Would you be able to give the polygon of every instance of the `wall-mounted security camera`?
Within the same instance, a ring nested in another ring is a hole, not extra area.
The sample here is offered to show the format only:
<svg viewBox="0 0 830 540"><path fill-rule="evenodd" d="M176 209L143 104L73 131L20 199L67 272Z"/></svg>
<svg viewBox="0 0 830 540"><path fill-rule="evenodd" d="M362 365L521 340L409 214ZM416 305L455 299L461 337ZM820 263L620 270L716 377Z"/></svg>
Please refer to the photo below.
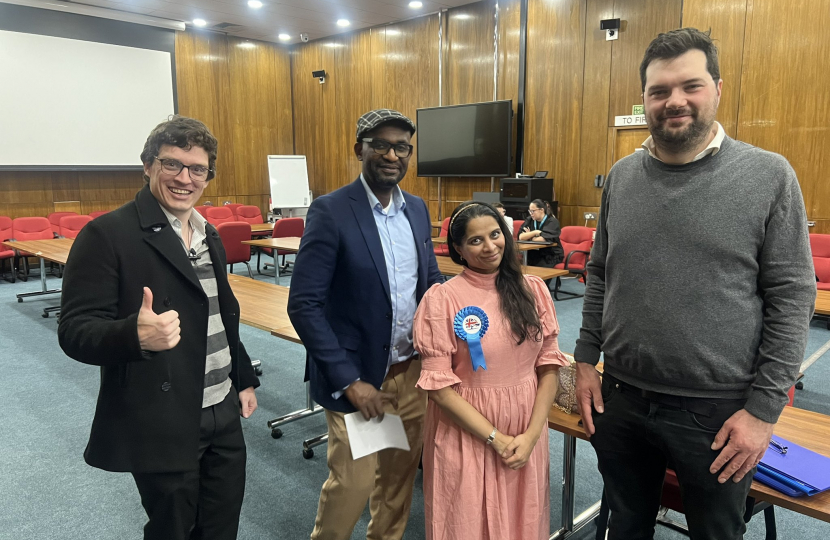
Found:
<svg viewBox="0 0 830 540"><path fill-rule="evenodd" d="M309 34L307 33L300 33L299 36L301 41L304 42L304 43L309 41Z"/></svg>
<svg viewBox="0 0 830 540"><path fill-rule="evenodd" d="M325 70L314 70L316 71L312 71L312 76L319 79L320 84L326 83L325 82L326 74Z"/></svg>
<svg viewBox="0 0 830 540"><path fill-rule="evenodd" d="M619 31L621 23L620 19L618 18L616 19L608 19L600 21L600 29L606 31L606 40L617 40L619 36Z"/></svg>

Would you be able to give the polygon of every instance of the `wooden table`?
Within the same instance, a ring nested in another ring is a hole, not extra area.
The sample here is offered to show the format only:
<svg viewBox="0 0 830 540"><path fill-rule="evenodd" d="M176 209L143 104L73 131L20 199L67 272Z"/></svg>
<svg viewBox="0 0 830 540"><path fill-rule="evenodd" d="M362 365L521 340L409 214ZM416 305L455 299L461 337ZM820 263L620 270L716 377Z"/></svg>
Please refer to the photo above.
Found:
<svg viewBox="0 0 830 540"><path fill-rule="evenodd" d="M432 221L431 224L432 227L440 230L440 229L442 226L442 221Z"/></svg>
<svg viewBox="0 0 830 540"><path fill-rule="evenodd" d="M817 295L815 305L815 314L828 317L827 324L828 329L830 329L830 291L826 290L817 290Z"/></svg>
<svg viewBox="0 0 830 540"><path fill-rule="evenodd" d="M256 233L271 232L273 231L274 223L265 222L263 223L257 223L251 224L251 229L252 233Z"/></svg>
<svg viewBox="0 0 830 540"><path fill-rule="evenodd" d="M546 280L568 275L570 273L565 270L541 267L525 266L521 266L522 273L536 276ZM462 271L464 267L453 262L449 257L439 255L436 259L440 273L445 276L456 276Z"/></svg>
<svg viewBox="0 0 830 540"><path fill-rule="evenodd" d="M37 296L60 293L62 289L47 289L46 280L45 261L53 262L61 265L65 265L70 250L74 242L74 239L62 238L21 241L6 241L1 244L19 252L26 252L39 259L40 263L40 276L42 288L41 291L17 294L18 302L22 302L25 297ZM48 316L48 312L44 312L44 316Z"/></svg>
<svg viewBox="0 0 830 540"><path fill-rule="evenodd" d="M550 540L565 538L591 521L598 514L599 502L578 516L574 517L574 499L576 444L576 439L589 440L577 414L569 414L553 407L548 418L548 427L565 435L565 451L563 459L562 527L551 535ZM830 417L821 414L792 407L785 407L781 416L774 430L774 434L819 453L830 457ZM759 501L767 502L830 523L830 490L810 497L790 497L754 480L748 495Z"/></svg>
<svg viewBox="0 0 830 540"><path fill-rule="evenodd" d="M269 332L276 337L300 344L302 342L293 327L287 314L287 304L290 288L264 282L228 273L228 280L240 306L240 321L244 324ZM272 435L275 439L282 437L282 431L279 426L321 413L324 409L315 403L311 397L309 382L306 382L306 407L271 420L267 423ZM313 457L313 447L327 442L327 433L303 441L303 456L307 458Z"/></svg>
<svg viewBox="0 0 830 540"><path fill-rule="evenodd" d="M301 239L300 237L287 237L273 238L274 237L254 240L243 241L242 243L256 247L261 247L290 252L295 253L299 250ZM274 279L276 284L278 284L279 276L280 275L279 268L276 262L277 254L273 252L274 257L275 275Z"/></svg>

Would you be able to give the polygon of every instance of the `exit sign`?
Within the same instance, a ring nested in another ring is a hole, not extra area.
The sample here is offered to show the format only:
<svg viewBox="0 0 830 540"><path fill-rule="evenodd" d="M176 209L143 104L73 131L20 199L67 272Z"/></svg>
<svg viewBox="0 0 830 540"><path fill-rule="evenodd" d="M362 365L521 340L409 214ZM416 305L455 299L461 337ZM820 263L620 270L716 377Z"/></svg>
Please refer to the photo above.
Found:
<svg viewBox="0 0 830 540"><path fill-rule="evenodd" d="M644 113L644 105L633 105L632 108L632 115L643 115Z"/></svg>

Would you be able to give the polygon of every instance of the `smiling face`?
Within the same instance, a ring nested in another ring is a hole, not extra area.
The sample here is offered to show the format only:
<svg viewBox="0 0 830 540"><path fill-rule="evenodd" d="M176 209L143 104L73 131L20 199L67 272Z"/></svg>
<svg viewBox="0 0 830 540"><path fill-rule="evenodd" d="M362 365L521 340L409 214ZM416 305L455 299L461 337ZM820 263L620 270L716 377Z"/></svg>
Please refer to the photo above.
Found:
<svg viewBox="0 0 830 540"><path fill-rule="evenodd" d="M695 149L706 141L713 128L722 88L722 80L715 82L707 70L706 56L702 50L692 49L678 57L671 59L662 59L651 61L646 70L646 82L643 96L646 119L650 132L659 149L672 154L687 152Z"/></svg>
<svg viewBox="0 0 830 540"><path fill-rule="evenodd" d="M368 143L358 142L355 146L355 152L359 160L363 162L362 171L364 178L369 186L373 188L390 189L396 186L406 174L411 154L404 158L399 158L392 147L385 155L377 154ZM409 131L393 123L386 123L362 135L366 138L381 139L392 144L410 144L411 135Z"/></svg>
<svg viewBox="0 0 830 540"><path fill-rule="evenodd" d="M199 146L191 146L188 150L170 145L161 145L157 158L150 163L144 163L144 170L149 179L150 189L152 193L162 206L181 221L186 222L193 208L201 196L206 186L206 182L195 182L190 179L189 169L183 168L176 176L163 171L160 160L169 159L174 159L186 166L197 165L209 167L209 157L207 152Z"/></svg>
<svg viewBox="0 0 830 540"><path fill-rule="evenodd" d="M468 220L465 234L460 243L453 244L455 248L466 262L470 269L480 273L492 273L498 271L504 253L505 239L498 223L493 216L481 216Z"/></svg>

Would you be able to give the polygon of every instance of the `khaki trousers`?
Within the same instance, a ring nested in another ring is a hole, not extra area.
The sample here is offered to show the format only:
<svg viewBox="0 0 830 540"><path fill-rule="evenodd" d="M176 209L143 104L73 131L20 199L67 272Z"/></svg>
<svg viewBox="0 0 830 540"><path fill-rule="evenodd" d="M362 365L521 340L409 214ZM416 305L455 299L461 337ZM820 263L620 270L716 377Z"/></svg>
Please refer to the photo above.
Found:
<svg viewBox="0 0 830 540"><path fill-rule="evenodd" d="M415 387L420 374L421 361L413 359L402 365L393 365L382 386L382 391L395 395L395 400L387 405L385 412L401 416L411 450L387 449L356 460L352 459L343 413L325 410L329 437L328 441L327 462L330 473L321 490L315 527L311 535L311 540L348 540L368 501L370 505L371 520L367 532L367 540L400 540L405 530L410 510L414 481L421 455L423 440L423 424L427 400L426 392Z"/></svg>

